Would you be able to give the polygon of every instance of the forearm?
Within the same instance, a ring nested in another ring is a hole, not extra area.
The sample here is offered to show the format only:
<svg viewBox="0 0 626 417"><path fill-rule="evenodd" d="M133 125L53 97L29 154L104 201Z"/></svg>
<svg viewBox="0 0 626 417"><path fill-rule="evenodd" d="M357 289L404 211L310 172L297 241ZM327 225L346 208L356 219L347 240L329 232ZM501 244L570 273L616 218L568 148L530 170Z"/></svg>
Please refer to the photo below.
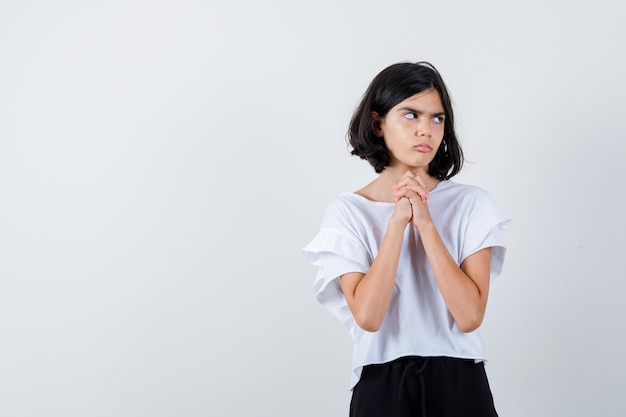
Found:
<svg viewBox="0 0 626 417"><path fill-rule="evenodd" d="M483 260L485 253L480 255L480 268L475 268L471 271L477 270L481 276L470 276L453 259L432 222L419 227L419 231L421 239L439 289L448 308L461 331L466 332L472 331L479 327L484 317L488 292L489 272L488 268L489 252L487 252L487 261Z"/></svg>
<svg viewBox="0 0 626 417"><path fill-rule="evenodd" d="M378 253L369 270L365 275L346 277L346 281L342 279L342 286L352 313L360 327L368 331L377 331L380 327L390 304L393 293L406 222L402 223L392 219L389 223L387 230L379 248Z"/></svg>

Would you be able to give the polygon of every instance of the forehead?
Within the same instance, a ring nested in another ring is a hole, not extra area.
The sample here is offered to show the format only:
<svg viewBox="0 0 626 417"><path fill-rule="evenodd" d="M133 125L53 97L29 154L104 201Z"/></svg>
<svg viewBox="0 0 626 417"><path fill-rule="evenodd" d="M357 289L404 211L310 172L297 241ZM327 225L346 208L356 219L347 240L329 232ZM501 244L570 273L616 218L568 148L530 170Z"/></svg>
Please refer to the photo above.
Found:
<svg viewBox="0 0 626 417"><path fill-rule="evenodd" d="M418 93L398 103L392 110L404 108L406 107L418 110L430 112L443 112L444 110L442 102L438 90L431 88Z"/></svg>

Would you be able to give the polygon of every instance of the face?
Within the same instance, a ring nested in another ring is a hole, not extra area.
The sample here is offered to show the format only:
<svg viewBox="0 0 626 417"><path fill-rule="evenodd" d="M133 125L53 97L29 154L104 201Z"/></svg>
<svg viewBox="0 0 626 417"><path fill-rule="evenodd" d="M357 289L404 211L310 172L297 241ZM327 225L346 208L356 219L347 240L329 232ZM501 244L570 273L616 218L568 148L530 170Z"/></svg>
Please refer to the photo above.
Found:
<svg viewBox="0 0 626 417"><path fill-rule="evenodd" d="M391 156L390 167L399 167L403 169L420 170L427 170L428 165L433 159L443 139L445 114L439 94L435 89L429 89L408 98L393 107L384 118L380 118L375 112L373 115L376 134L383 137Z"/></svg>

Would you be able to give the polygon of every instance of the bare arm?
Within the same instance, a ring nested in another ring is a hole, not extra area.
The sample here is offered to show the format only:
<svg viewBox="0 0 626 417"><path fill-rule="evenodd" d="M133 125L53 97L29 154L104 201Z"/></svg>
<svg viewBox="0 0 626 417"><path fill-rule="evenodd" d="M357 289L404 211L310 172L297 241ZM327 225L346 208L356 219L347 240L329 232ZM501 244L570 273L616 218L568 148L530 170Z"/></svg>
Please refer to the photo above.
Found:
<svg viewBox="0 0 626 417"><path fill-rule="evenodd" d="M490 278L490 261L491 249L487 248L480 250L466 258L460 267L456 264L441 239L434 225L430 223L420 227L419 232L439 289L449 310L461 331L468 332L475 330L481 325L484 317L488 297Z"/></svg>
<svg viewBox="0 0 626 417"><path fill-rule="evenodd" d="M395 193L397 197L407 197L411 204L413 214L411 220L412 224L417 228L439 289L448 308L460 330L464 332L469 332L478 328L483 321L488 297L490 278L490 267L491 249L487 248L480 250L466 258L461 266L457 265L442 240L432 221L426 202L428 194L425 184L420 178L410 175L406 175L396 188Z"/></svg>
<svg viewBox="0 0 626 417"><path fill-rule="evenodd" d="M379 329L389 306L393 292L404 232L411 217L411 206L406 198L396 203L396 207L390 220L378 253L367 274L359 273L349 273L341 276L340 281L343 292L353 316L360 327L367 331L374 332Z"/></svg>

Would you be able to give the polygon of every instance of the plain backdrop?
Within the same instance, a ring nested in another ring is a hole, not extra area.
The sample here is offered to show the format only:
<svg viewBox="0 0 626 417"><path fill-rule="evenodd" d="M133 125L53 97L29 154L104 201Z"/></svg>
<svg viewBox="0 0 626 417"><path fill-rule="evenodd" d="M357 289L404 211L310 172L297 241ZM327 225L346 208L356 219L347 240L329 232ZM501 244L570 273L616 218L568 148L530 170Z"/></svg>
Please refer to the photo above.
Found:
<svg viewBox="0 0 626 417"><path fill-rule="evenodd" d="M358 189L375 177L370 165L350 155L344 137L351 114L373 76L394 62L428 60L440 70L453 98L459 136L469 162L455 181L483 186L514 219L507 234L508 252L503 273L492 286L490 310L483 326L489 358L487 369L499 414L504 417L553 416L623 416L626 363L624 246L626 155L625 13L617 0L579 1L286 1L4 1L0 1L0 411L2 417L194 416L347 417L352 342L338 320L315 302L312 286L316 271L300 253L318 229L325 206L340 192Z"/></svg>

